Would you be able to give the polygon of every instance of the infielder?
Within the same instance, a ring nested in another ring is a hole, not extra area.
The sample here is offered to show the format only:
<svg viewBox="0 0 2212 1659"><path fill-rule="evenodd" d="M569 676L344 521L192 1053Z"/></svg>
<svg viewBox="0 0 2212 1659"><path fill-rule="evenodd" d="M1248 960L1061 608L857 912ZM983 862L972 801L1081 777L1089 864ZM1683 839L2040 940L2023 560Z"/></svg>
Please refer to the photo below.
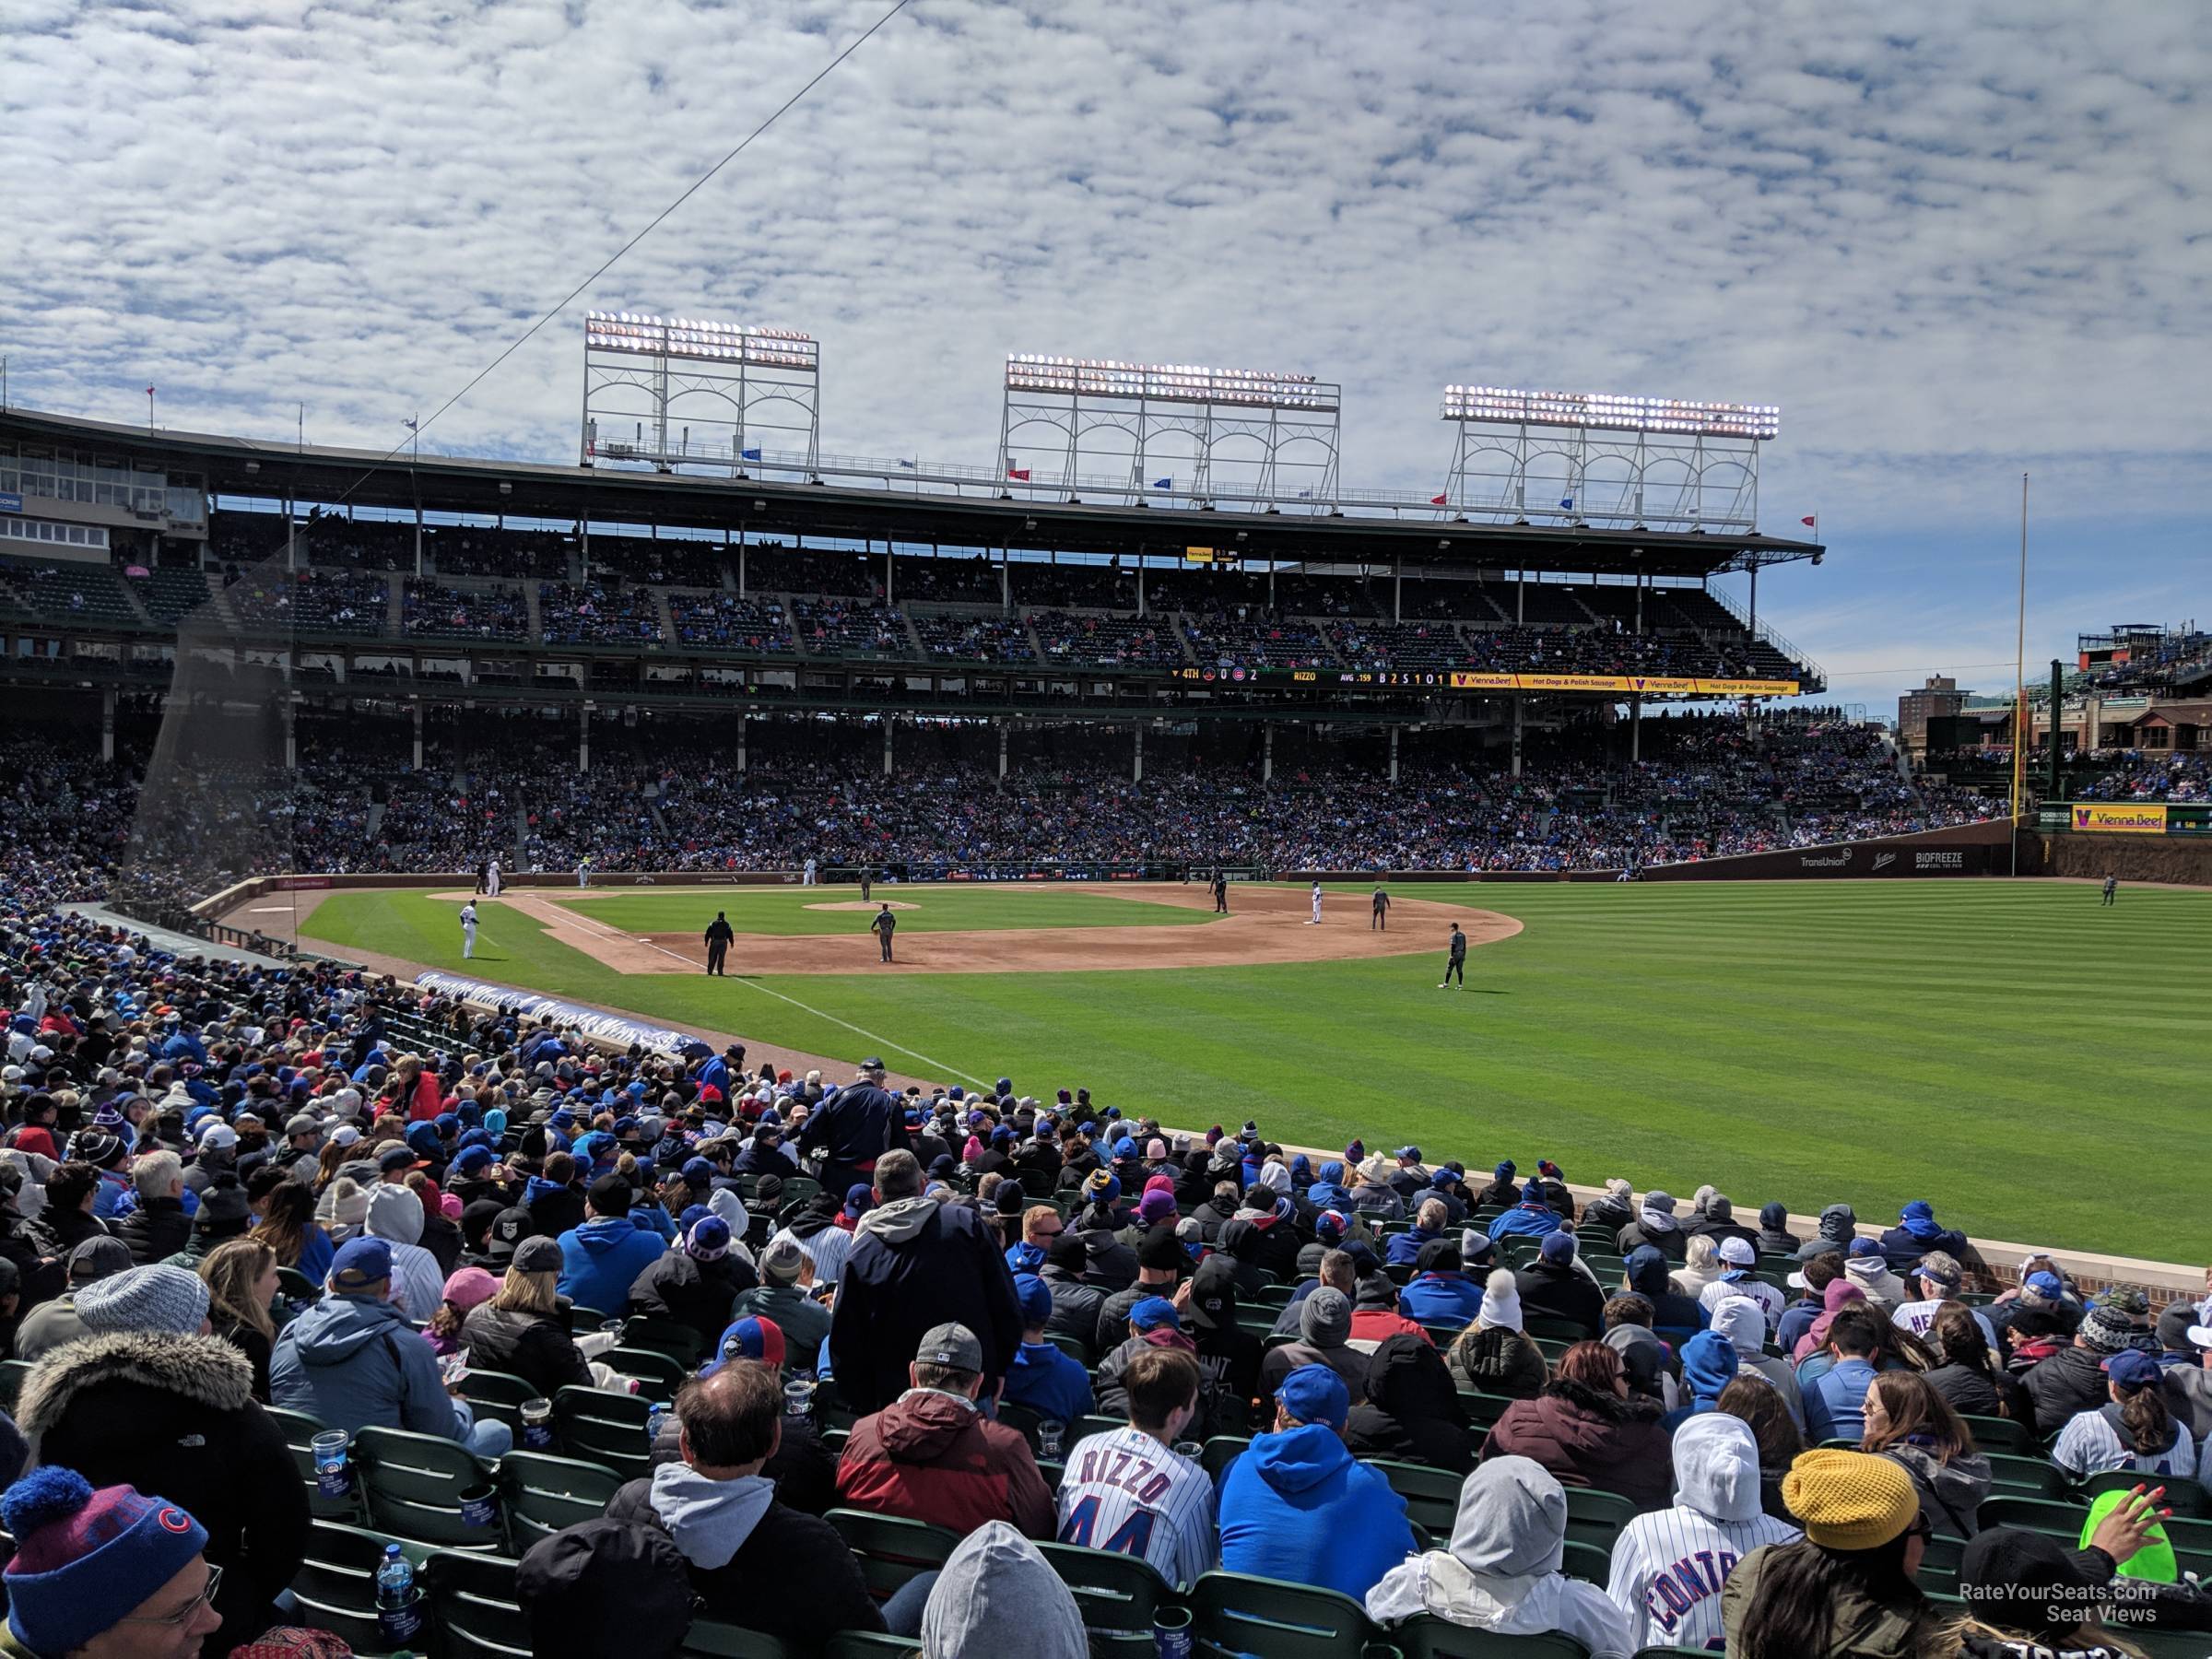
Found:
<svg viewBox="0 0 2212 1659"><path fill-rule="evenodd" d="M878 935L880 946L880 960L886 964L893 961L893 936L897 924L897 919L887 901L870 922L870 930Z"/></svg>
<svg viewBox="0 0 2212 1659"><path fill-rule="evenodd" d="M1312 914L1308 924L1320 924L1322 918L1323 890L1321 884L1317 880L1312 883L1311 892Z"/></svg>
<svg viewBox="0 0 2212 1659"><path fill-rule="evenodd" d="M864 865L859 876L860 898L864 903L869 900L872 895L872 870Z"/></svg>
<svg viewBox="0 0 2212 1659"><path fill-rule="evenodd" d="M1228 901L1229 883L1225 869L1217 866L1212 877L1211 888L1216 914L1230 914Z"/></svg>
<svg viewBox="0 0 2212 1659"><path fill-rule="evenodd" d="M465 903L458 913L463 935L463 957L464 960L472 959L478 926L478 916L473 899Z"/></svg>
<svg viewBox="0 0 2212 1659"><path fill-rule="evenodd" d="M502 884L501 867L499 861L495 856L488 864L485 874L485 891L488 898L496 899L500 895Z"/></svg>
<svg viewBox="0 0 2212 1659"><path fill-rule="evenodd" d="M818 864L814 856L809 856L804 862L801 885L808 887L817 885Z"/></svg>
<svg viewBox="0 0 2212 1659"><path fill-rule="evenodd" d="M1439 989L1447 988L1454 980L1464 989L1464 967L1467 945L1466 938L1458 924L1454 922L1451 925L1448 959L1444 981L1440 982Z"/></svg>
<svg viewBox="0 0 2212 1659"><path fill-rule="evenodd" d="M1371 931L1387 931L1387 915L1390 906L1390 898L1382 885L1378 885L1372 894L1371 911Z"/></svg>

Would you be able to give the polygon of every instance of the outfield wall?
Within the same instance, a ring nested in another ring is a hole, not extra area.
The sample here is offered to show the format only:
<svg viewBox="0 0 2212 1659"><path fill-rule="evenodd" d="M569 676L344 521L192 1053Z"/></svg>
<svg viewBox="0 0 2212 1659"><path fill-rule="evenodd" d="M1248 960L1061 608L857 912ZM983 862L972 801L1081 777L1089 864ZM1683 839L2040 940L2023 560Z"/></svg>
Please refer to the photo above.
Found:
<svg viewBox="0 0 2212 1659"><path fill-rule="evenodd" d="M2124 883L2157 883L2212 887L2212 841L2161 835L2070 831L2048 835L2029 831L2023 841L2038 844L2048 875L2099 880L2110 873Z"/></svg>

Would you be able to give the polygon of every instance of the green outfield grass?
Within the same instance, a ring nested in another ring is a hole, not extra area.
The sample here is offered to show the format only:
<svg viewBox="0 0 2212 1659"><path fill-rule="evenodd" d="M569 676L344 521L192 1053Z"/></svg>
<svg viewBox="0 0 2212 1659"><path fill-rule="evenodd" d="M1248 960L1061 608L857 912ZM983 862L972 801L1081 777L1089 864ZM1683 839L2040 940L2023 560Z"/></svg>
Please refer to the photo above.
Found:
<svg viewBox="0 0 2212 1659"><path fill-rule="evenodd" d="M866 935L869 914L860 911L817 911L809 905L859 902L858 888L853 886L637 889L586 891L543 890L541 895L577 909L582 914L633 934L700 934L717 910L724 911L736 933L772 935ZM896 912L900 933L1000 930L1023 928L1196 924L1215 920L1211 911L1110 897L1081 888L1021 888L935 885L910 887L877 884L870 900L913 906Z"/></svg>
<svg viewBox="0 0 2212 1659"><path fill-rule="evenodd" d="M1845 1197L1869 1220L1924 1196L1947 1220L1985 1236L2195 1263L2212 1257L2212 1217L2199 1178L2212 1146L2201 984L2212 894L2138 889L2104 910L2088 886L1911 880L1859 883L1422 886L1401 893L1498 911L1525 923L1522 935L1470 953L1467 992L1436 989L1443 955L1235 969L1031 975L839 976L713 981L696 974L631 977L607 971L503 906L488 906L475 968L484 977L848 1059L876 1049L910 1074L959 1081L1010 1075L1027 1093L1087 1084L1098 1099L1195 1128L1256 1116L1280 1140L1333 1147L1359 1133L1371 1147L1406 1140L1486 1170L1499 1158L1555 1158L1577 1182L1619 1174L1685 1194L1710 1179L1747 1209L1777 1197L1802 1214ZM326 899L309 925L315 936L437 965L460 967L453 906L406 894L354 893ZM1019 895L924 889L944 916Z"/></svg>

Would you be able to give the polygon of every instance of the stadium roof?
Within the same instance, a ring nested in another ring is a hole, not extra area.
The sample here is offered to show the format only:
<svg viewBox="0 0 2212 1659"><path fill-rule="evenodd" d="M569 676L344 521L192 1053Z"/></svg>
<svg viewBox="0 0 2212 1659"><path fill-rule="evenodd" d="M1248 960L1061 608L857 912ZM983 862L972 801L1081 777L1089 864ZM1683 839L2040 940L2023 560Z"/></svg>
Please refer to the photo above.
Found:
<svg viewBox="0 0 2212 1659"><path fill-rule="evenodd" d="M758 535L1179 558L1193 546L1288 563L1594 571L1685 577L1821 557L1822 544L1756 534L1678 532L1455 521L1445 507L1420 517L1230 512L925 492L915 488L658 474L611 467L313 446L103 422L18 408L0 411L0 441L72 448L161 470L199 474L213 494L458 513L743 530Z"/></svg>

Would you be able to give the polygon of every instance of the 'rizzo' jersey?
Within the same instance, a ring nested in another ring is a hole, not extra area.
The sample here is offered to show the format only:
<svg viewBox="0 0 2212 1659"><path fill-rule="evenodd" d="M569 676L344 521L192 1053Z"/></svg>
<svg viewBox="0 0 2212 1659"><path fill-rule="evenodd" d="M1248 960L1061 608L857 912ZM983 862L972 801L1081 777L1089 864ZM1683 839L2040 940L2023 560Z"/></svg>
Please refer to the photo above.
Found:
<svg viewBox="0 0 2212 1659"><path fill-rule="evenodd" d="M1131 1554L1147 1559L1171 1585L1185 1586L1216 1565L1219 1557L1213 1483L1201 1466L1139 1430L1126 1427L1085 1438L1069 1450L1057 1496L1059 1542Z"/></svg>
<svg viewBox="0 0 2212 1659"><path fill-rule="evenodd" d="M1607 1594L1630 1618L1631 1651L1648 1647L1707 1648L1718 1653L1724 1640L1720 1590L1738 1561L1758 1547L1795 1541L1799 1530L1765 1513L1745 1522L1717 1522L1697 1511L1680 1505L1633 1519L1615 1541Z"/></svg>

